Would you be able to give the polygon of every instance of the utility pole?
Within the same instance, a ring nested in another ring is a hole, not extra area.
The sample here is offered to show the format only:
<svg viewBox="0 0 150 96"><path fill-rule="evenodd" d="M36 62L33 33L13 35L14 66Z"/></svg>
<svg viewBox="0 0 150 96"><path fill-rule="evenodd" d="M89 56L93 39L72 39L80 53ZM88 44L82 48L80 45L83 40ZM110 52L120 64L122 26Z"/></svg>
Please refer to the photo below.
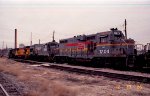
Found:
<svg viewBox="0 0 150 96"><path fill-rule="evenodd" d="M7 43L6 45L6 50L7 48Z"/></svg>
<svg viewBox="0 0 150 96"><path fill-rule="evenodd" d="M4 48L4 42L3 40L2 47L2 51Z"/></svg>
<svg viewBox="0 0 150 96"><path fill-rule="evenodd" d="M127 22L125 18L125 31L124 29L125 33L125 39L127 39L127 29L126 25L127 27Z"/></svg>
<svg viewBox="0 0 150 96"><path fill-rule="evenodd" d="M40 43L40 38L39 40L39 45Z"/></svg>
<svg viewBox="0 0 150 96"><path fill-rule="evenodd" d="M31 34L31 39L30 46L32 46L32 31Z"/></svg>
<svg viewBox="0 0 150 96"><path fill-rule="evenodd" d="M3 40L2 48L1 57L5 54L3 54L4 50L4 42Z"/></svg>
<svg viewBox="0 0 150 96"><path fill-rule="evenodd" d="M55 30L53 32L53 37L51 38L53 38L52 42L55 42L54 38Z"/></svg>

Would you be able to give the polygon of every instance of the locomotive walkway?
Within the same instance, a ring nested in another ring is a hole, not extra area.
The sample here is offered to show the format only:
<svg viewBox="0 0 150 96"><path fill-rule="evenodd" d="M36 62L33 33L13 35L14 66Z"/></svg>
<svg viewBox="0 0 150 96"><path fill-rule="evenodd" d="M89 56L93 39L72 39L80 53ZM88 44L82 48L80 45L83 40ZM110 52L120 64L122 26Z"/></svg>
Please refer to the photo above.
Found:
<svg viewBox="0 0 150 96"><path fill-rule="evenodd" d="M146 83L150 84L150 74L135 72L118 71L117 71L109 69L111 70L107 70L98 68L93 68L77 66L73 66L65 64L56 64L52 63L40 62L28 60L17 59L13 59L16 61L28 63L33 64L37 64L32 66L40 66L46 68L52 68L65 71L78 73L79 74L94 75L98 76L102 76L114 79L118 79L130 81L134 81L139 82Z"/></svg>

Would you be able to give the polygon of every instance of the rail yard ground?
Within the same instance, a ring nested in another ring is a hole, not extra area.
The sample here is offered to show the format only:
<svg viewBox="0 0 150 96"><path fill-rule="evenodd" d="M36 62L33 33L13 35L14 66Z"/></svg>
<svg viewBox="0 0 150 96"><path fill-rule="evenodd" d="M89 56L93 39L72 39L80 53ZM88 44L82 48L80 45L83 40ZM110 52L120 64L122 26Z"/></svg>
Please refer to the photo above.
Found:
<svg viewBox="0 0 150 96"><path fill-rule="evenodd" d="M141 83L137 82L120 80L107 78L102 76L93 76L80 74L72 73L67 72L54 69L50 69L31 65L29 64L18 62L5 58L0 58L0 74L2 74L15 84L21 92L23 96L119 96L117 95L124 96L150 96L150 84Z"/></svg>

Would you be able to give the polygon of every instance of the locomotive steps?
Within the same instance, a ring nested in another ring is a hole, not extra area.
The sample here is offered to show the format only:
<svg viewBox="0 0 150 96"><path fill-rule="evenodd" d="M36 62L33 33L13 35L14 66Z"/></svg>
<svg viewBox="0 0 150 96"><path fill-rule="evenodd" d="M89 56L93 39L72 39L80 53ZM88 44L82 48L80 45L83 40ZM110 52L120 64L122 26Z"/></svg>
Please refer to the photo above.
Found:
<svg viewBox="0 0 150 96"><path fill-rule="evenodd" d="M36 66L39 66L47 68L52 68L65 71L78 73L79 74L94 75L98 76L102 76L114 79L118 79L130 81L134 81L139 82L146 83L150 84L150 74L135 72L131 72L119 71L108 69L110 70L105 69L95 68L91 68L78 66L74 66L63 64L59 65L61 64L48 63L33 61L29 60L17 59L13 59L16 61L28 63L33 64L39 64Z"/></svg>

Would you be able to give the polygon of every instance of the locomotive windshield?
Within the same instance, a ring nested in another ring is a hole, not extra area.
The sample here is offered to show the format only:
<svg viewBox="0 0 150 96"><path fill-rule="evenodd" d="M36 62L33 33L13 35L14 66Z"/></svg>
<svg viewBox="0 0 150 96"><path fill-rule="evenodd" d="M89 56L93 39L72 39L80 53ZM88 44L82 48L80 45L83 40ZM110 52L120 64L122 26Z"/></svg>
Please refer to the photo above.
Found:
<svg viewBox="0 0 150 96"><path fill-rule="evenodd" d="M115 31L114 34L115 39L121 39L123 36L120 31Z"/></svg>
<svg viewBox="0 0 150 96"><path fill-rule="evenodd" d="M115 31L114 34L116 36L121 36L121 32L119 31Z"/></svg>

